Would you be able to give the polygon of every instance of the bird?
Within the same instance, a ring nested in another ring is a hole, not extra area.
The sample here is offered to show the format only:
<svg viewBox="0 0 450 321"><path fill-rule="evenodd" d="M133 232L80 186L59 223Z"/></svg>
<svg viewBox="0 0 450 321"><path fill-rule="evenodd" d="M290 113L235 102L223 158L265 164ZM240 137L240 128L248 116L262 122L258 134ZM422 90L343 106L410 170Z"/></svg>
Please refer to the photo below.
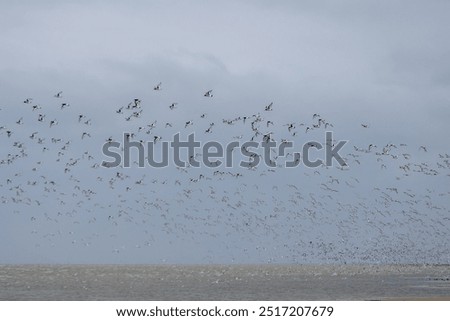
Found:
<svg viewBox="0 0 450 321"><path fill-rule="evenodd" d="M213 97L212 91L214 90L209 90L203 95L206 97Z"/></svg>
<svg viewBox="0 0 450 321"><path fill-rule="evenodd" d="M82 138L83 140L85 136L86 138L86 136L90 138L91 136L89 133L85 132L83 132L82 135L81 139Z"/></svg>
<svg viewBox="0 0 450 321"><path fill-rule="evenodd" d="M162 84L160 81L156 86L155 85L153 89L156 91L162 90L161 89Z"/></svg>
<svg viewBox="0 0 450 321"><path fill-rule="evenodd" d="M273 102L272 102L266 106L265 105L265 109L263 110L268 111L272 111L273 109L272 110Z"/></svg>
<svg viewBox="0 0 450 321"><path fill-rule="evenodd" d="M54 95L55 98L62 98L62 93L64 92L61 91Z"/></svg>
<svg viewBox="0 0 450 321"><path fill-rule="evenodd" d="M141 101L139 98L135 98L133 101L128 104L127 109L136 109L140 107Z"/></svg>

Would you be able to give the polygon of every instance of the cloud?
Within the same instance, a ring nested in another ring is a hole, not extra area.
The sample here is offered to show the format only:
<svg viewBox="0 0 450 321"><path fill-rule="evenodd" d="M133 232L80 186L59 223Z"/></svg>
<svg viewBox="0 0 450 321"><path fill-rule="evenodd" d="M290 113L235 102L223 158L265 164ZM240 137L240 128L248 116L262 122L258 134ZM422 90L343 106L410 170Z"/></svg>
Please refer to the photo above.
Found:
<svg viewBox="0 0 450 321"><path fill-rule="evenodd" d="M178 169L159 171L91 169L101 156L100 147L108 137L120 138L124 131L132 130L140 140L155 134L170 137L176 129L185 134L184 123L192 119L202 138L224 141L248 132L242 121L231 126L222 125L224 120L261 115L274 121L277 139L289 138L286 125L292 121L299 125L297 139L322 139L322 133L312 131L307 136L300 122L310 126L314 112L332 122L337 138L350 140L349 149L376 144L379 152L390 143L409 145L415 162L437 167L435 155L447 153L448 121L448 28L448 2L356 1L286 1L214 2L152 1L115 2L97 1L23 1L1 3L0 36L0 105L3 125L15 133L9 140L2 131L0 140L8 146L1 155L4 160L18 151L13 142L25 142L28 158L22 159L0 174L2 199L9 214L26 213L22 216L2 217L9 229L18 228L21 234L4 234L20 249L35 244L45 261L149 262L138 255L145 249L152 253L154 262L164 260L202 262L255 261L299 259L301 247L316 241L311 261L324 259L323 244L335 242L336 253L344 250L357 261L365 250L374 250L378 245L389 249L389 241L406 246L411 238L429 235L435 228L441 234L448 230L436 223L450 204L439 196L433 199L439 209L430 208L424 203L417 205L427 220L424 225L395 214L405 210L412 216L404 193L401 206L383 193L394 186L429 198L426 188L431 186L442 194L447 192L445 173L429 182L429 177L405 174L392 154L385 172L379 169L386 155L364 152L352 161L352 171L315 172L245 173L244 180L210 175L211 180L195 185L190 180L203 172L192 170L188 175ZM136 98L142 99L142 118L130 123L115 111ZM447 241L434 234L417 249L436 254ZM377 240L380 225L407 236L401 239L386 237L380 244L367 241L367 234ZM332 175L344 182L337 204L333 192L324 193L323 186ZM22 101L31 96L47 116L45 125L36 122L36 114ZM9 262L40 259L25 253L16 257L14 253L2 256ZM63 113L53 95L60 90L71 107ZM29 137L35 130L47 140L45 144L35 144ZM391 205L381 218L373 208L383 208L383 200ZM92 128L77 120L80 113L92 121ZM158 120L157 130L145 135L148 124ZM64 174L66 164L76 161L81 165ZM208 138L203 133L212 121L216 129ZM275 112L268 114L262 109L272 101ZM202 93L214 89L214 99L206 100ZM80 140L84 130L92 134L92 140ZM59 127L49 128L51 118L59 121ZM63 155L57 154L66 143L71 146ZM426 145L431 153L418 152L420 145ZM29 216L34 210L42 214L32 221ZM398 253L391 248L388 258L392 261ZM367 224L367 218L377 215L374 225ZM163 90L155 92L152 87L160 82ZM176 111L170 111L168 105L178 102ZM54 137L61 137L61 143L48 143ZM72 259L67 253L68 247L77 253ZM299 195L286 186L297 185ZM16 122L21 116L25 125L20 127ZM142 179L146 186L136 186L135 182ZM167 121L174 125L173 129L163 127ZM270 131L269 125L263 124L261 131ZM36 190L31 187L34 181L41 184ZM10 249L0 245L1 255ZM53 179L57 183L54 191L50 186ZM363 161L370 169L356 165ZM370 124L366 131L360 123ZM268 244L263 251L259 243ZM4 182L13 178L11 186Z"/></svg>

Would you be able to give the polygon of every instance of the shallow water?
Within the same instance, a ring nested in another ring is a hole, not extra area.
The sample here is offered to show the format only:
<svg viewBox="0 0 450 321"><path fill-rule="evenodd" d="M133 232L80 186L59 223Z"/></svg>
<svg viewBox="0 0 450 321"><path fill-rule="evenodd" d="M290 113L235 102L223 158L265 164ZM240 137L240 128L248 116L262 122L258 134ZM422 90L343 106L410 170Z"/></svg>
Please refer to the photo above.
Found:
<svg viewBox="0 0 450 321"><path fill-rule="evenodd" d="M2 265L0 269L0 300L380 300L397 299L401 300L450 299L450 266L383 266L279 265L193 265L189 266L177 265Z"/></svg>

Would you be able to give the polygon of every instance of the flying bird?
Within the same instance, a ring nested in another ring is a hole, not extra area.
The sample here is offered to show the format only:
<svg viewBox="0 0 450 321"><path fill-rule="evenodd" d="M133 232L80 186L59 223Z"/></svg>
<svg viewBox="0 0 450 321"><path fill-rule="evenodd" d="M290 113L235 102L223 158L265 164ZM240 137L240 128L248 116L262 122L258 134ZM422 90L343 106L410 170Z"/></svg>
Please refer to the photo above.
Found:
<svg viewBox="0 0 450 321"><path fill-rule="evenodd" d="M272 110L273 103L272 101L269 105L265 106L265 111L272 111L273 109Z"/></svg>

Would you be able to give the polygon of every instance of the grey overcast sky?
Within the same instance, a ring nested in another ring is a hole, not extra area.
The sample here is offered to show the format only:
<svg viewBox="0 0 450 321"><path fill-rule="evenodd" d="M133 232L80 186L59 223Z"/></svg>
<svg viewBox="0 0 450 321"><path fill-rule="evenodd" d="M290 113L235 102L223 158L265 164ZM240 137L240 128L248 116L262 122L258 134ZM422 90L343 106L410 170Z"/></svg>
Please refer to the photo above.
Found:
<svg viewBox="0 0 450 321"><path fill-rule="evenodd" d="M2 145L0 171L1 210L0 223L0 263L194 263L427 262L450 263L449 176L450 60L450 1L353 1L0 1L0 141ZM260 133L272 131L275 140L289 139L299 144L315 139L323 142L324 127L314 128L316 114L331 124L335 139L349 141L343 150L349 168L328 167L269 170L263 166L253 171L240 168L196 169L102 168L101 146L109 137L118 141L124 131L136 133L136 140L152 140L155 135L169 141L173 134L195 132L199 140L243 141L252 137L250 122L244 123L241 117L258 118ZM115 111L139 97L143 116L126 122L129 111L119 114ZM207 98L202 95L212 89L215 97ZM231 126L222 121L239 118ZM295 130L287 130L287 123L295 123ZM154 120L157 127L145 133ZM272 112L263 110L272 101ZM185 129L186 121L192 121L194 125ZM161 81L161 91L152 90ZM71 105L61 111L62 102ZM62 98L53 97L62 90ZM176 101L177 109L168 109ZM212 134L204 133L212 125Z"/></svg>

